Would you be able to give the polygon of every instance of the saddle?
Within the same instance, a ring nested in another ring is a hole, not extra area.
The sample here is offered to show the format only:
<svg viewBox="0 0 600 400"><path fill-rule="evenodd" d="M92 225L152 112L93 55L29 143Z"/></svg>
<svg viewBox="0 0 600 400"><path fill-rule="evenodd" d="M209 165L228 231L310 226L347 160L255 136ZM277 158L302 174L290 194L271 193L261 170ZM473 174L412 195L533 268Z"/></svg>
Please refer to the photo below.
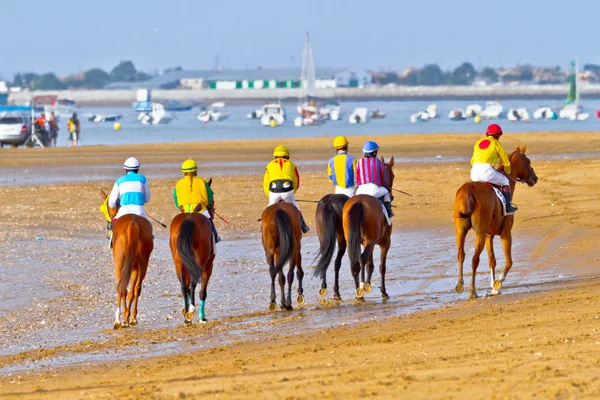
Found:
<svg viewBox="0 0 600 400"><path fill-rule="evenodd" d="M379 198L381 199L377 199L380 201L382 208L382 210L386 219L388 226L391 225L392 225L392 219L389 215L383 201L383 198Z"/></svg>
<svg viewBox="0 0 600 400"><path fill-rule="evenodd" d="M484 182L488 185L491 186L502 205L503 217L507 216L506 207L506 201L504 196L501 190L502 187L500 185L496 185L488 182Z"/></svg>

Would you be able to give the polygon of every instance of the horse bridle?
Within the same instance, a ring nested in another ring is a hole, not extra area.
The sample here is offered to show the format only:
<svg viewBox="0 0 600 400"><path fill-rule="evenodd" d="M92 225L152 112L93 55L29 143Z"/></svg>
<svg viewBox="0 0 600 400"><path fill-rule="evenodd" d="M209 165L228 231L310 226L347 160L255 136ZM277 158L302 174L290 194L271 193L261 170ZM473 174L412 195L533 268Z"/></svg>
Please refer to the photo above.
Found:
<svg viewBox="0 0 600 400"><path fill-rule="evenodd" d="M520 183L533 184L533 174L534 174L533 170L530 165L527 165L524 154L518 151L514 151L513 154L516 152L519 156L524 165L526 166L529 174L529 176L527 180L519 179L521 178L512 178L509 174L505 173L505 176L509 179L515 182ZM512 153L511 155L512 158Z"/></svg>

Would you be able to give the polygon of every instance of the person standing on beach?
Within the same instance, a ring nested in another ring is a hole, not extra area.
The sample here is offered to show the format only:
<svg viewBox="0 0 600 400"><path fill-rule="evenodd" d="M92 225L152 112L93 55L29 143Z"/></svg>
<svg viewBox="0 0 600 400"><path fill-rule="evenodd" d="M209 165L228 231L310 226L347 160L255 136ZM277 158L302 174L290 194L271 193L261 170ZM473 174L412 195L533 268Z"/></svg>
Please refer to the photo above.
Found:
<svg viewBox="0 0 600 400"><path fill-rule="evenodd" d="M56 147L57 143L57 138L59 127L57 122L56 117L54 112L51 112L48 119L49 129L49 142L50 146L55 147Z"/></svg>
<svg viewBox="0 0 600 400"><path fill-rule="evenodd" d="M77 117L77 113L73 113L72 117L67 123L67 127L70 135L70 139L72 143L72 147L77 147L78 142L80 138L80 122Z"/></svg>
<svg viewBox="0 0 600 400"><path fill-rule="evenodd" d="M307 233L310 229L306 224L301 211L295 199L295 193L298 189L300 184L300 179L298 171L295 165L290 159L289 150L284 146L281 145L276 147L273 153L274 159L267 165L263 181L263 186L265 194L269 197L269 206L282 201L292 204L300 211L301 220L303 233Z"/></svg>
<svg viewBox="0 0 600 400"><path fill-rule="evenodd" d="M328 165L328 174L329 180L335 187L335 194L344 194L351 198L354 194L355 190L355 179L356 161L355 157L348 155L348 141L346 137L342 136L339 136L334 139L333 145L338 154L330 159Z"/></svg>

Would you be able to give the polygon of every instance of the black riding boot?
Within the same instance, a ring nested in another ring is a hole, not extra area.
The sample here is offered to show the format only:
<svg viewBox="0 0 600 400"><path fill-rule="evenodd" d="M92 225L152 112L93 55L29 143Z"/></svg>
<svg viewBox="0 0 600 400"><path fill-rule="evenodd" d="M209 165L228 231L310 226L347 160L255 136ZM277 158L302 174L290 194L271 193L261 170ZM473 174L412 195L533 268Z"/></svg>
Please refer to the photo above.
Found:
<svg viewBox="0 0 600 400"><path fill-rule="evenodd" d="M220 242L222 240L219 236L217 232L216 227L213 220L211 219L210 218L212 228L212 232L214 236L215 244Z"/></svg>
<svg viewBox="0 0 600 400"><path fill-rule="evenodd" d="M503 195L505 199L506 205L506 211L507 215L511 215L515 213L519 209L511 203L511 192L503 192Z"/></svg>
<svg viewBox="0 0 600 400"><path fill-rule="evenodd" d="M305 235L310 229L306 224L303 216L301 212L301 217L302 231Z"/></svg>
<svg viewBox="0 0 600 400"><path fill-rule="evenodd" d="M385 202L383 203L388 214L388 215L390 218L395 216L395 215L392 210L392 207L391 202Z"/></svg>

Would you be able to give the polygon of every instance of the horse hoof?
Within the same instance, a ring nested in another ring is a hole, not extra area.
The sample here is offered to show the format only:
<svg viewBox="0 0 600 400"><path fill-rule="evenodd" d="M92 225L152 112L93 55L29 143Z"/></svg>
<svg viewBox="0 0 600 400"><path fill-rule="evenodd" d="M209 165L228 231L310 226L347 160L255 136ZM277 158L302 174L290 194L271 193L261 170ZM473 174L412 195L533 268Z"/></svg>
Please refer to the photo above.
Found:
<svg viewBox="0 0 600 400"><path fill-rule="evenodd" d="M192 321L190 320L185 319L184 321L185 325L192 325Z"/></svg>
<svg viewBox="0 0 600 400"><path fill-rule="evenodd" d="M191 322L193 319L194 313L190 311L186 312L188 313L185 313L184 317L186 321L187 322Z"/></svg>
<svg viewBox="0 0 600 400"><path fill-rule="evenodd" d="M470 294L469 299L477 299L478 297L477 293L474 292Z"/></svg>
<svg viewBox="0 0 600 400"><path fill-rule="evenodd" d="M334 295L334 300L338 301L342 301L342 299L339 293Z"/></svg>
<svg viewBox="0 0 600 400"><path fill-rule="evenodd" d="M456 291L458 294L462 294L464 290L464 285L460 283L456 285Z"/></svg>
<svg viewBox="0 0 600 400"><path fill-rule="evenodd" d="M271 302L269 306L269 310L271 311L275 311L277 307L275 302Z"/></svg>
<svg viewBox="0 0 600 400"><path fill-rule="evenodd" d="M138 324L137 319L134 319L130 320L129 324L131 325L129 326L137 326Z"/></svg>
<svg viewBox="0 0 600 400"><path fill-rule="evenodd" d="M500 295L500 291L496 289L494 289L493 288L492 293L493 296Z"/></svg>
<svg viewBox="0 0 600 400"><path fill-rule="evenodd" d="M365 287L364 289L367 294L371 292L372 288L370 283L366 283Z"/></svg>
<svg viewBox="0 0 600 400"><path fill-rule="evenodd" d="M199 320L200 325L201 324L205 324L207 323L207 319L205 318L201 318L203 319Z"/></svg>
<svg viewBox="0 0 600 400"><path fill-rule="evenodd" d="M301 305L303 305L305 302L305 297L302 295L298 295L297 299L297 303Z"/></svg>
<svg viewBox="0 0 600 400"><path fill-rule="evenodd" d="M326 296L327 292L328 291L324 288L321 288L319 291L319 295L323 297Z"/></svg>
<svg viewBox="0 0 600 400"><path fill-rule="evenodd" d="M389 299L389 295L388 294L384 292L383 294L382 292L382 298L383 300L387 300Z"/></svg>
<svg viewBox="0 0 600 400"><path fill-rule="evenodd" d="M114 325L113 329L114 328L116 330L120 329L122 326L120 322L115 322Z"/></svg>
<svg viewBox="0 0 600 400"><path fill-rule="evenodd" d="M493 284L493 289L498 290L502 288L502 281L498 279L499 280L495 280Z"/></svg>
<svg viewBox="0 0 600 400"><path fill-rule="evenodd" d="M122 328L129 328L129 323L125 322L122 324Z"/></svg>
<svg viewBox="0 0 600 400"><path fill-rule="evenodd" d="M365 299L362 297L356 297L355 300L357 302L361 302L359 303L365 302Z"/></svg>
<svg viewBox="0 0 600 400"><path fill-rule="evenodd" d="M364 296L365 292L364 288L360 287L356 289L356 297L358 298L362 298Z"/></svg>

